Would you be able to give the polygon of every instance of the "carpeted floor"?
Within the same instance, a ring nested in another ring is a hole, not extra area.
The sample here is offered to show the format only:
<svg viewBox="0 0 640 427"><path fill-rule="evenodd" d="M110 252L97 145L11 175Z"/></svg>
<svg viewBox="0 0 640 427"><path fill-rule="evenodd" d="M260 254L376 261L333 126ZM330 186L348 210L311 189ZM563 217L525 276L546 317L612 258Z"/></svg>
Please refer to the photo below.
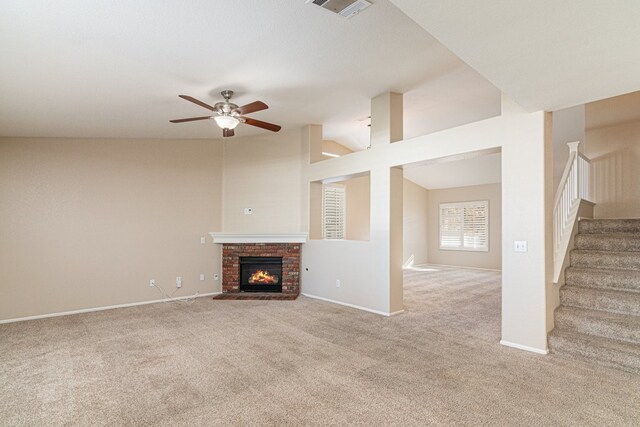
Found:
<svg viewBox="0 0 640 427"><path fill-rule="evenodd" d="M554 355L542 356L500 346L500 274L486 271L436 268L432 271L407 271L405 278L405 314L389 318L303 297L295 301L218 301L202 298L190 305L158 304L11 324L0 325L0 425L348 425L560 425L595 426L640 425L640 376Z"/></svg>

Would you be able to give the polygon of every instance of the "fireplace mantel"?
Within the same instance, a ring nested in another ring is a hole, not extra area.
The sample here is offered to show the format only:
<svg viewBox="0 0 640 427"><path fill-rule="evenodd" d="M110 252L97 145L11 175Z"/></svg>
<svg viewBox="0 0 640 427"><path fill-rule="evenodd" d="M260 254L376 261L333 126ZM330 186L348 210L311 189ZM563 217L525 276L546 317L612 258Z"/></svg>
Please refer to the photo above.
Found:
<svg viewBox="0 0 640 427"><path fill-rule="evenodd" d="M254 243L306 243L308 235L307 233L293 233L271 234L242 233L220 232L210 232L214 243L222 244L247 243L249 244Z"/></svg>

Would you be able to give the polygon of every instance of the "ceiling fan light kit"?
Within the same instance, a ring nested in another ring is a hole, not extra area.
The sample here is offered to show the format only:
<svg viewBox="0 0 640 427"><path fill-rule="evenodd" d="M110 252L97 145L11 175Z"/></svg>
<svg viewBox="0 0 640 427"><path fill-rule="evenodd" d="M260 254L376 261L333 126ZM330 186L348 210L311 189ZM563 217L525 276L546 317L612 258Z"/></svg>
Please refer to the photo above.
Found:
<svg viewBox="0 0 640 427"><path fill-rule="evenodd" d="M214 116L213 118L218 126L222 129L235 129L235 128L240 122L240 120L232 116Z"/></svg>
<svg viewBox="0 0 640 427"><path fill-rule="evenodd" d="M231 137L235 135L234 130L238 124L242 123L275 132L281 131L281 126L243 116L243 115L267 109L267 105L261 101L258 101L239 107L229 101L235 92L229 90L225 90L220 93L224 97L225 101L216 103L213 107L199 100L187 95L179 95L179 97L214 112L214 116L206 116L169 120L173 123L180 123L193 121L213 119L216 123L223 131L223 137Z"/></svg>

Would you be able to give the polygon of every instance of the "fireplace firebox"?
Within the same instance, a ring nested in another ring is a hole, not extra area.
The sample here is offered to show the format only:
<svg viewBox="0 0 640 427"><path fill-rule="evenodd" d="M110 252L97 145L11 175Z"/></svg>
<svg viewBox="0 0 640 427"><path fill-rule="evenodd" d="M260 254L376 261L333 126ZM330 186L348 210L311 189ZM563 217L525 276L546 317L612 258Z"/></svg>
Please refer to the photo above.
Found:
<svg viewBox="0 0 640 427"><path fill-rule="evenodd" d="M282 292L282 257L257 257L247 256L245 257L240 257L240 292Z"/></svg>

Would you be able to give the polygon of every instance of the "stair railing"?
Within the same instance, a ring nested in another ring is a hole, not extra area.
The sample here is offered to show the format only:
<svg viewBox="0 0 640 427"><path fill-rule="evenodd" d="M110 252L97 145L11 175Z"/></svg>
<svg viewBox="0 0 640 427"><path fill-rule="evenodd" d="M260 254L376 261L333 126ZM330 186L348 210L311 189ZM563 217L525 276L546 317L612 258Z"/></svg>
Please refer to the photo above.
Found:
<svg viewBox="0 0 640 427"><path fill-rule="evenodd" d="M578 213L582 201L592 202L592 197L590 185L591 173L590 160L578 151L580 142L567 143L569 150L569 157L555 197L553 215L553 243L554 265L554 283L558 283L568 250L577 225Z"/></svg>

